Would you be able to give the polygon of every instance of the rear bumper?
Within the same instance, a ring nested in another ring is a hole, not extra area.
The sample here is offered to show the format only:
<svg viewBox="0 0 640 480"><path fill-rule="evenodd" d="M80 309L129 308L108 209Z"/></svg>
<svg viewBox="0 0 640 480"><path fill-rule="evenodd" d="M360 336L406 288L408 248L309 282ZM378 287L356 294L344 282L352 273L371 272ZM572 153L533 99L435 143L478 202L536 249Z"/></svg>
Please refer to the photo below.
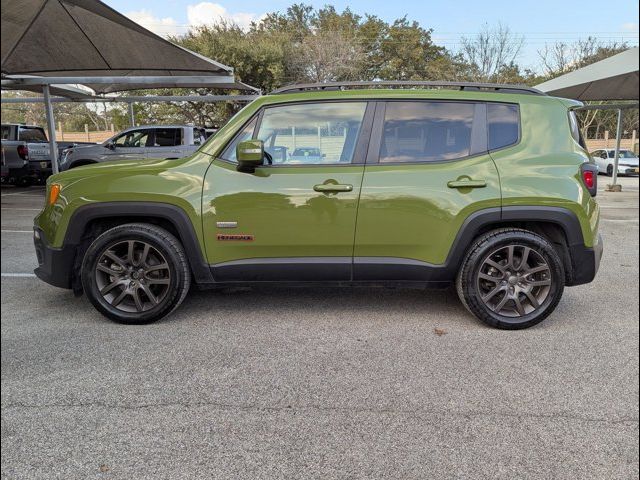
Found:
<svg viewBox="0 0 640 480"><path fill-rule="evenodd" d="M34 245L39 266L34 271L35 275L40 279L47 283L60 288L72 289L72 276L76 250L75 246L68 246L60 248L54 248L47 245L43 232L38 228L34 228Z"/></svg>
<svg viewBox="0 0 640 480"><path fill-rule="evenodd" d="M591 249L582 245L574 245L570 247L572 267L572 274L567 286L573 286L585 284L593 281L598 271L603 253L603 241L601 235L598 235L598 241Z"/></svg>

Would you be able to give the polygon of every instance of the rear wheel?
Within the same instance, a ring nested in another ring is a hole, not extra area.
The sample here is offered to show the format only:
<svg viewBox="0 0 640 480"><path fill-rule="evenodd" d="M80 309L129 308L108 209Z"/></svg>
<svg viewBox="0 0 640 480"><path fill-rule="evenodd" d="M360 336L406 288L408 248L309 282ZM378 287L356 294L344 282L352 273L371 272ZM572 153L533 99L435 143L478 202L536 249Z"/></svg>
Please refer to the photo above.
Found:
<svg viewBox="0 0 640 480"><path fill-rule="evenodd" d="M112 228L95 239L86 252L82 266L82 281L83 287L93 305L108 318L120 323L137 324L154 322L167 315L180 305L189 289L191 276L185 253L179 241L167 231L154 225L144 224L126 224Z"/></svg>
<svg viewBox="0 0 640 480"><path fill-rule="evenodd" d="M485 234L476 241L464 261L457 278L457 288L459 296L468 310L490 326L505 329L518 329L527 328L541 322L554 311L563 293L565 280L563 263L552 245L544 238L534 233L518 229L502 229Z"/></svg>

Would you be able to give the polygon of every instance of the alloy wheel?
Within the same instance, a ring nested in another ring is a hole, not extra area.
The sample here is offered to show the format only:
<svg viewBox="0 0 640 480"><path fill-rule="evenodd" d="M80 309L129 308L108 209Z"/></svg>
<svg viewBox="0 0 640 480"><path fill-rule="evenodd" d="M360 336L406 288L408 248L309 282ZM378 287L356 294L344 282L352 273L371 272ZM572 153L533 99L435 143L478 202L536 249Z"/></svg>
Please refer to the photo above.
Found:
<svg viewBox="0 0 640 480"><path fill-rule="evenodd" d="M147 242L136 240L127 240L115 243L105 249L95 267L95 278L100 294L107 303L113 307L124 312L145 312L159 305L164 299L169 291L171 279L171 271L168 263L162 253L156 248Z"/></svg>
<svg viewBox="0 0 640 480"><path fill-rule="evenodd" d="M521 317L532 313L540 308L549 295L552 283L552 279L550 267L541 254L532 248L524 245L508 245L496 249L486 257L478 272L477 281L477 286L482 302L494 313L507 317Z"/></svg>

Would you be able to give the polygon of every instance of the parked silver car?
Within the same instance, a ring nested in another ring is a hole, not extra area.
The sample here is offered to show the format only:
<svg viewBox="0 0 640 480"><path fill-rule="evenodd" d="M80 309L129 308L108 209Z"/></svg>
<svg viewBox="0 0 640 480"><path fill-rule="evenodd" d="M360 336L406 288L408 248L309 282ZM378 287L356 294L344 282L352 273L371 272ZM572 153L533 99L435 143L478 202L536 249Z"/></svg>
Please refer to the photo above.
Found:
<svg viewBox="0 0 640 480"><path fill-rule="evenodd" d="M65 150L60 160L60 171L80 166L100 162L117 160L150 158L175 159L187 156L194 152L206 141L205 128L191 126L177 125L170 125L166 126L143 126L129 128L100 144L93 146L77 146Z"/></svg>

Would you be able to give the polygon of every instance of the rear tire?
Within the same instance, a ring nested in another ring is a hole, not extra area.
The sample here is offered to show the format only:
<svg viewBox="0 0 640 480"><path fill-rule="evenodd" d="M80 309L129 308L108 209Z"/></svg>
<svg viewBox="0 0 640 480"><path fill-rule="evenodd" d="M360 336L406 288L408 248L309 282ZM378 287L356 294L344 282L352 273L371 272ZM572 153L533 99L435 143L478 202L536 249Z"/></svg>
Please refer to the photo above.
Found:
<svg viewBox="0 0 640 480"><path fill-rule="evenodd" d="M106 231L93 241L84 255L81 277L84 291L95 308L108 318L116 322L128 324L142 324L154 322L168 315L180 305L188 292L191 280L190 268L183 248L178 239L167 231L154 225L137 223L117 226Z"/></svg>
<svg viewBox="0 0 640 480"><path fill-rule="evenodd" d="M521 229L507 228L493 231L480 236L470 249L462 264L456 280L457 292L464 306L473 314L488 325L496 328L513 330L528 328L541 322L553 312L562 296L565 284L565 275L563 263L552 244L544 238L534 233Z"/></svg>

